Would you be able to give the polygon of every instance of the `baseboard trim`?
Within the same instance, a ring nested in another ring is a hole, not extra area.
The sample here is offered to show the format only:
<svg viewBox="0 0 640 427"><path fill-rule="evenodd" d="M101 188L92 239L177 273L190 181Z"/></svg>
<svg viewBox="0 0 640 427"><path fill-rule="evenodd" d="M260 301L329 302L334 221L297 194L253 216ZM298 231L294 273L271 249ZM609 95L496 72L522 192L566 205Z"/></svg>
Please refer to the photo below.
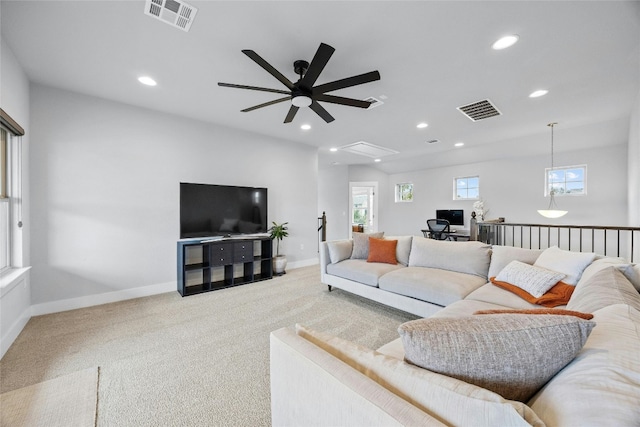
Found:
<svg viewBox="0 0 640 427"><path fill-rule="evenodd" d="M287 266L288 268L293 269L305 267L319 264L319 259L317 258L311 258L313 259L302 260L293 262L289 262Z"/></svg>
<svg viewBox="0 0 640 427"><path fill-rule="evenodd" d="M167 292L176 291L177 287L176 281L128 289L106 293L43 303L39 304L35 304L31 306L32 312L32 316L36 316L71 310L137 298L154 295Z"/></svg>
<svg viewBox="0 0 640 427"><path fill-rule="evenodd" d="M27 307L20 315L7 331L0 339L0 359L3 357L10 347L14 342L22 331L32 316L31 311L31 307Z"/></svg>

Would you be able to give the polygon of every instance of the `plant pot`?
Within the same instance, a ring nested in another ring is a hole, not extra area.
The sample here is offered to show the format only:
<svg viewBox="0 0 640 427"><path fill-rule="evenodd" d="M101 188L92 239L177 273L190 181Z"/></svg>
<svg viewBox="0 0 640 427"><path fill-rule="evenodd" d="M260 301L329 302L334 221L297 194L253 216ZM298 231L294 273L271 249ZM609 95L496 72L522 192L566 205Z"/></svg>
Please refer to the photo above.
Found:
<svg viewBox="0 0 640 427"><path fill-rule="evenodd" d="M273 258L273 272L275 275L279 275L286 274L285 269L287 264L287 260L286 256L282 255Z"/></svg>

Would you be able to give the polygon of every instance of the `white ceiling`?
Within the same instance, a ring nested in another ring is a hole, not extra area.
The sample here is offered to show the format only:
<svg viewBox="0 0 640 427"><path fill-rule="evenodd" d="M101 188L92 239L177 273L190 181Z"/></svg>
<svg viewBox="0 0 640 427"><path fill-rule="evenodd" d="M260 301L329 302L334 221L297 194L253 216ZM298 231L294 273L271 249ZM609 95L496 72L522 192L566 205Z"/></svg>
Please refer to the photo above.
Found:
<svg viewBox="0 0 640 427"><path fill-rule="evenodd" d="M549 149L548 122L556 121L556 151L626 142L629 115L640 88L640 2L612 1L296 1L186 1L199 10L189 33L144 15L144 1L0 1L2 36L34 82L319 147L320 168L335 162L342 164L367 164L390 173L518 155L545 154ZM337 49L316 84L320 84L378 69L382 80L331 93L352 98L385 97L384 105L368 110L331 104L323 104L336 120L328 125L309 109L301 109L291 124L282 124L289 107L286 102L244 114L239 110L277 98L282 95L219 87L218 81L283 89L282 85L240 51L251 48L294 82L293 60L311 60L321 41ZM329 153L329 148L363 140L399 151L375 164L367 157L344 153ZM455 107L489 98L503 114L476 123L463 116ZM490 48L498 37L515 32L521 39L514 47L499 52ZM153 88L140 85L136 77L144 74L155 78L159 85ZM542 88L550 90L548 95L535 99L527 98L532 91ZM430 124L425 130L415 128L422 120ZM300 130L302 123L311 124L311 131ZM442 141L436 145L424 143L433 138ZM464 148L454 148L454 142L465 142Z"/></svg>

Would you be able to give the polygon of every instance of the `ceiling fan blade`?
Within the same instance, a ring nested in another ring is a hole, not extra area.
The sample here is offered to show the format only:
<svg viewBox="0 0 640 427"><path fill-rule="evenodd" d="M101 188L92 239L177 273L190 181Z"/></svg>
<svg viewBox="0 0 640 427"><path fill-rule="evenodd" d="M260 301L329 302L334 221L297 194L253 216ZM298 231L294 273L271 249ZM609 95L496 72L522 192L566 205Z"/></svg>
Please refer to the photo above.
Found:
<svg viewBox="0 0 640 427"><path fill-rule="evenodd" d="M255 110L264 107L290 100L291 98L290 96L278 99L261 104L241 110L241 112L247 112Z"/></svg>
<svg viewBox="0 0 640 427"><path fill-rule="evenodd" d="M314 100L313 100L311 106L310 104L310 108L320 116L325 122L329 123L335 120L320 104Z"/></svg>
<svg viewBox="0 0 640 427"><path fill-rule="evenodd" d="M291 92L283 90L272 89L268 88L257 87L253 86L241 85L226 83L219 82L218 85L224 87L236 88L253 90L269 92L275 93L286 94L290 94Z"/></svg>
<svg viewBox="0 0 640 427"><path fill-rule="evenodd" d="M367 101L350 98L336 96L323 94L314 95L313 99L320 101L349 106L363 108L368 108L371 104L371 102Z"/></svg>
<svg viewBox="0 0 640 427"><path fill-rule="evenodd" d="M293 105L292 104L285 118L284 123L288 123L292 122L295 116L299 109L300 108Z"/></svg>
<svg viewBox="0 0 640 427"><path fill-rule="evenodd" d="M250 58L282 83L291 90L294 88L293 83L283 75L256 53L252 50L242 50L242 52Z"/></svg>
<svg viewBox="0 0 640 427"><path fill-rule="evenodd" d="M380 75L378 71L373 71L367 73L331 82L317 86L313 88L313 93L323 94L324 93L362 84L378 80L380 80Z"/></svg>
<svg viewBox="0 0 640 427"><path fill-rule="evenodd" d="M312 60L300 84L300 86L306 87L307 89L311 89L331 57L335 50L334 48L324 43L321 43Z"/></svg>

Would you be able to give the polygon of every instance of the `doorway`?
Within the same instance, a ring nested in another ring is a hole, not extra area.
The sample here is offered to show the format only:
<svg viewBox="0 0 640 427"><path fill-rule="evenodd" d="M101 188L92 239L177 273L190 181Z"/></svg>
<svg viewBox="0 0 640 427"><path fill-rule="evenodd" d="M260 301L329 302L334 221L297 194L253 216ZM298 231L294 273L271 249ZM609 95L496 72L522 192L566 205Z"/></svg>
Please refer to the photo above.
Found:
<svg viewBox="0 0 640 427"><path fill-rule="evenodd" d="M350 190L349 194L350 220L349 236L351 239L353 231L365 232L366 233L376 232L378 228L378 182L350 182L349 186Z"/></svg>

